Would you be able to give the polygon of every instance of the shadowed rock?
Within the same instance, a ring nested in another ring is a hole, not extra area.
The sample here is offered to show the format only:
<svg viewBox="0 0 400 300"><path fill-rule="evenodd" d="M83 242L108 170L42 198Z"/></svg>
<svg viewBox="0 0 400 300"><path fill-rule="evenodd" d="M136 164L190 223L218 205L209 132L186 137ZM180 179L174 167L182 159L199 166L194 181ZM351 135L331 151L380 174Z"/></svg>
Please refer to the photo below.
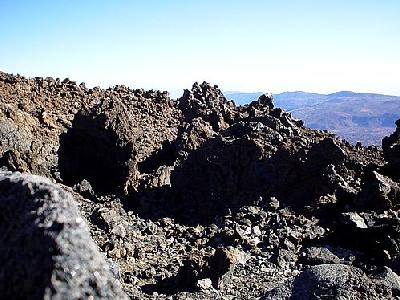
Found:
<svg viewBox="0 0 400 300"><path fill-rule="evenodd" d="M400 179L400 119L395 122L397 127L394 133L387 137L382 140L382 146L384 153L385 158L388 163L388 172L397 179Z"/></svg>
<svg viewBox="0 0 400 300"><path fill-rule="evenodd" d="M128 161L131 153L129 147L120 144L116 133L109 129L104 128L104 124L98 118L81 114L77 114L74 119L71 128L60 136L60 146L58 152L58 164L61 177L67 185L72 186L80 182L85 179L89 181L95 192L100 194L115 193L121 192L128 177L129 170L128 165Z"/></svg>

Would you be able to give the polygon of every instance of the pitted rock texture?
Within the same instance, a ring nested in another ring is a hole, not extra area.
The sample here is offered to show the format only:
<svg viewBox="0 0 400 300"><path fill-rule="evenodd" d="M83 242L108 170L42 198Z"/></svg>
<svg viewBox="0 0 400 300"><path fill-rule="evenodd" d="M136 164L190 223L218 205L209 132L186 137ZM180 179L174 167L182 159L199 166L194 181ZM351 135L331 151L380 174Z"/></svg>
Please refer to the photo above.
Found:
<svg viewBox="0 0 400 300"><path fill-rule="evenodd" d="M97 88L88 89L69 80L27 78L0 73L0 167L12 171L24 171L49 177L74 195L83 217L87 220L92 238L106 257L113 273L130 299L258 299L265 297L308 299L323 299L325 294L331 298L394 299L399 296L400 248L399 128L382 142L382 148L354 146L326 131L311 130L282 109L274 107L272 96L267 94L247 105L238 107L224 97L218 87L205 83L196 83L177 100L171 100L166 92L141 90L118 86L105 90ZM347 280L340 285L330 279ZM3 226L11 226L15 220L10 219Z"/></svg>
<svg viewBox="0 0 400 300"><path fill-rule="evenodd" d="M399 292L398 288L399 278L395 277L395 284L390 284L389 281L386 282L380 278L368 278L360 269L346 265L340 264L323 264L314 266L304 271L293 280L269 292L262 300L310 299L385 299L397 296Z"/></svg>
<svg viewBox="0 0 400 300"><path fill-rule="evenodd" d="M7 299L84 299L127 299L120 286L118 281L113 277L105 258L98 250L97 246L91 238L86 224L80 213L76 203L71 195L48 180L35 175L1 172L0 177L0 256L1 260L0 277L0 293L2 298Z"/></svg>

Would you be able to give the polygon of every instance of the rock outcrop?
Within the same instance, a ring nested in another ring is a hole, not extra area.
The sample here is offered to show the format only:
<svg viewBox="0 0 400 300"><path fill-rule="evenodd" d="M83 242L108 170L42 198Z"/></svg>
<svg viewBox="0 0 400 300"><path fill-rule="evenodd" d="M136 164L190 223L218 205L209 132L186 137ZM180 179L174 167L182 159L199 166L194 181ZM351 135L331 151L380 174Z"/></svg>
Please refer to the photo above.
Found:
<svg viewBox="0 0 400 300"><path fill-rule="evenodd" d="M388 172L398 180L400 179L400 118L396 123L397 128L393 134L389 136L384 138L382 142L382 146L385 158L388 164Z"/></svg>
<svg viewBox="0 0 400 300"><path fill-rule="evenodd" d="M399 128L382 142L382 148L354 146L328 132L311 130L282 109L274 107L272 96L267 94L246 106L237 106L223 96L217 86L196 83L177 100L171 100L167 93L118 86L104 90L98 88L88 89L69 80L32 79L0 73L0 165L4 170L38 174L49 178L74 194L82 216L87 220L92 238L108 258L112 272L132 299L170 299L210 299L219 297L245 299L264 297L268 299L312 299L312 295L328 296L334 299L365 297L372 299L398 297L397 275L400 271L400 250L399 211L400 207ZM4 219L1 230L17 226L24 211L15 210L12 216ZM38 255L45 252L38 243L30 246ZM33 215L40 216L43 206L31 207ZM5 234L2 245L12 245L12 237ZM44 281L42 291L51 286L51 281ZM2 191L12 196L18 190ZM36 230L36 222L25 224ZM21 175L1 175L8 179ZM15 270L15 280L23 276ZM54 261L56 256L48 255L47 260ZM91 270L89 261L84 269Z"/></svg>
<svg viewBox="0 0 400 300"><path fill-rule="evenodd" d="M0 293L2 298L9 299L128 299L109 269L109 265L104 255L99 253L97 246L91 238L86 224L72 196L48 180L35 175L24 175L16 173L0 172L0 258L1 262L0 275Z"/></svg>

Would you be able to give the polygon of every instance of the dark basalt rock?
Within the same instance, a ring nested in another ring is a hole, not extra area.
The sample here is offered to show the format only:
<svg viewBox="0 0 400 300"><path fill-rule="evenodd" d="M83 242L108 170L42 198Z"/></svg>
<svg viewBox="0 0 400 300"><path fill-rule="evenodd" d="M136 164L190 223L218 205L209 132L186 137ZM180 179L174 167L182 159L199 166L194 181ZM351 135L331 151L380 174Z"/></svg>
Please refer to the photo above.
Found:
<svg viewBox="0 0 400 300"><path fill-rule="evenodd" d="M391 287L383 285L377 280L370 278L361 270L347 265L339 264L323 264L308 268L294 279L271 291L261 299L266 300L271 299L277 299L281 300L286 299L348 299L375 299L390 298L394 296Z"/></svg>
<svg viewBox="0 0 400 300"><path fill-rule="evenodd" d="M0 293L2 298L7 299L80 299L90 297L97 299L127 299L116 280L112 276L105 258L99 252L96 245L90 237L89 231L72 196L46 179L37 176L0 172L0 258L1 262L0 275Z"/></svg>
<svg viewBox="0 0 400 300"><path fill-rule="evenodd" d="M384 155L387 162L387 172L396 179L399 180L400 178L400 119L396 121L397 128L393 134L387 137L382 140L382 146Z"/></svg>

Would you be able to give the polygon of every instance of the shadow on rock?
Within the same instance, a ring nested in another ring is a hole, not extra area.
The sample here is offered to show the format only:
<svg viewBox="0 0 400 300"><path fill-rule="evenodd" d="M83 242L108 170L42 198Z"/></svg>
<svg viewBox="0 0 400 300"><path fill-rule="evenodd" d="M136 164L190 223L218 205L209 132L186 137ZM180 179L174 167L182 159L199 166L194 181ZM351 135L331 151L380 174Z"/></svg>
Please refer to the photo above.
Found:
<svg viewBox="0 0 400 300"><path fill-rule="evenodd" d="M182 164L170 170L168 184L142 189L127 203L135 210L145 218L171 217L182 223L192 224L197 223L211 223L216 216L220 216L236 210L242 206L251 203L256 195L260 195L266 186L268 172L265 172L261 158L261 151L253 142L244 140L237 140L230 143L226 143L220 139L212 139L190 154Z"/></svg>
<svg viewBox="0 0 400 300"><path fill-rule="evenodd" d="M127 209L135 211L143 218L158 219L164 217L170 217L181 223L190 225L197 224L207 224L215 222L216 217L236 212L240 207L257 204L268 199L273 196L283 200L284 205L289 205L295 210L301 210L307 206L311 206L323 195L335 192L341 186L329 177L329 165L342 162L344 156L339 147L331 141L323 141L311 148L308 159L304 158L305 154L301 152L293 152L288 149L280 149L270 157L265 157L263 150L255 141L244 138L230 140L218 137L209 140L188 155L181 165L159 167L153 175L160 180L149 181L142 185L126 203Z"/></svg>
<svg viewBox="0 0 400 300"><path fill-rule="evenodd" d="M176 159L175 147L174 143L169 142L171 141L165 140L162 144L161 148L153 153L153 154L149 156L143 161L138 164L138 170L140 173L144 173L148 174L154 172L161 166L173 166Z"/></svg>
<svg viewBox="0 0 400 300"><path fill-rule="evenodd" d="M191 261L184 261L183 264L175 276L163 279L154 284L148 284L141 287L142 291L148 294L151 294L155 292L166 295L171 295L175 294L179 292L188 292L196 290L196 282L199 277L201 273L201 269L198 265Z"/></svg>
<svg viewBox="0 0 400 300"><path fill-rule="evenodd" d="M232 279L232 275L235 265L237 262L237 256L232 249L226 248L218 248L213 255L202 261L198 262L191 260L184 261L177 274L174 276L160 280L154 284L149 284L141 287L146 294L151 294L155 292L167 295L172 295L181 292L188 292L197 290L203 288L213 288L220 289Z"/></svg>
<svg viewBox="0 0 400 300"><path fill-rule="evenodd" d="M106 129L100 117L95 117L78 113L73 120L72 127L65 133L60 136L60 146L58 151L60 176L66 184L72 186L80 182L85 179L89 181L96 193L101 194L117 193L121 191L127 178L129 172L127 163L130 157L130 149L126 146L120 146L117 134L110 129Z"/></svg>

